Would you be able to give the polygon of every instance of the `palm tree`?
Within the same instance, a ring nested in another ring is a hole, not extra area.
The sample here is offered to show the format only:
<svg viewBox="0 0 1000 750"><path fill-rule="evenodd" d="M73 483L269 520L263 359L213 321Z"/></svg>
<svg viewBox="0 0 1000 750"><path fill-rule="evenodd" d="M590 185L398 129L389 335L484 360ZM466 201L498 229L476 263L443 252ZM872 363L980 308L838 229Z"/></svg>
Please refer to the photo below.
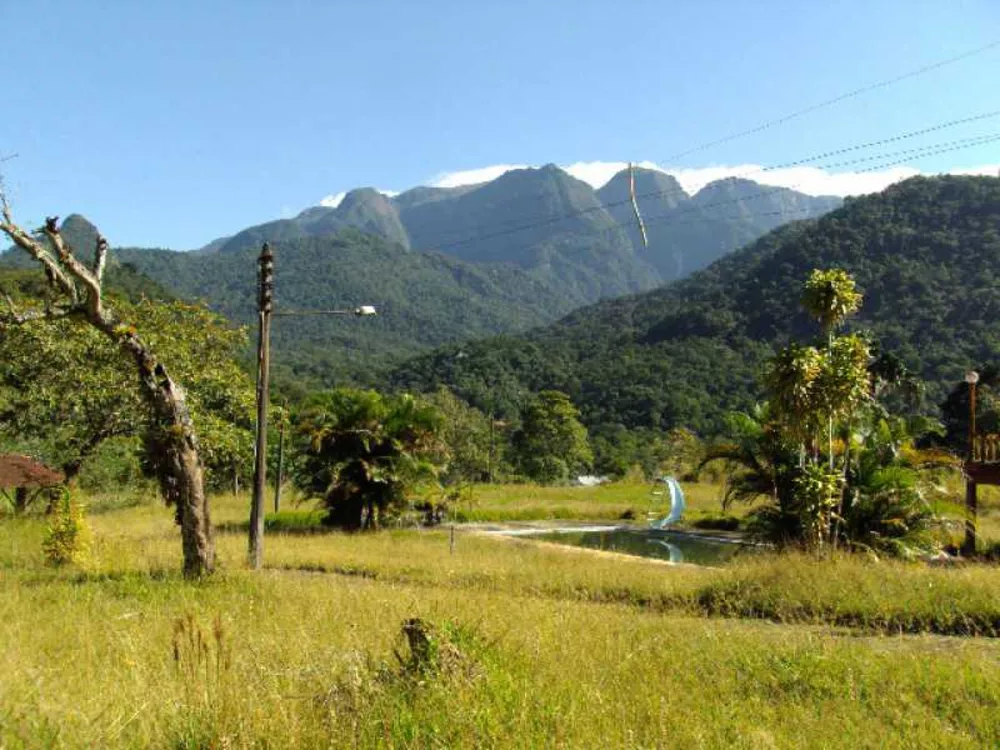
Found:
<svg viewBox="0 0 1000 750"><path fill-rule="evenodd" d="M374 391L338 389L315 397L298 417L297 432L304 440L295 474L298 486L314 497L321 497L327 509L326 523L348 530L377 529L381 519L401 505L409 488L422 479L435 480L447 455L438 435L440 416L433 407L419 402L410 395L383 396Z"/></svg>
<svg viewBox="0 0 1000 750"><path fill-rule="evenodd" d="M795 491L795 482L801 471L798 447L784 435L781 427L773 421L770 406L758 404L751 413L731 413L727 418L730 442L717 443L708 447L699 469L713 462L722 461L732 469L722 507L727 508L734 502L750 503L762 497L770 503L753 511L753 528L761 536L776 542L783 543L801 540L802 526L801 511Z"/></svg>
<svg viewBox="0 0 1000 750"><path fill-rule="evenodd" d="M862 441L850 466L844 499L842 537L846 544L901 554L913 546L926 546L929 541L926 537L933 515L924 495L927 484L924 480L924 470L959 469L961 461L945 450L915 448L916 440L929 434L943 432L942 424L926 417L887 417L873 410Z"/></svg>

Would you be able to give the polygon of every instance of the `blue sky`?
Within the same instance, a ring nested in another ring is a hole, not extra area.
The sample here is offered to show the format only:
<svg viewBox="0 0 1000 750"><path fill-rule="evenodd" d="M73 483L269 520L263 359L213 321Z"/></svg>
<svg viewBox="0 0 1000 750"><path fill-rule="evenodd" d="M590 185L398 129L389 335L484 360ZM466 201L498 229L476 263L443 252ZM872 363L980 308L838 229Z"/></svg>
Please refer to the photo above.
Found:
<svg viewBox="0 0 1000 750"><path fill-rule="evenodd" d="M501 2L125 2L60 2L0 0L5 69L0 137L0 155L18 154L1 165L18 219L30 224L49 214L85 213L115 244L191 248L249 225L289 214L356 185L396 191L419 184L462 181L453 174L498 165L574 164L647 160L669 169L732 171L773 164L1000 108L1000 47L772 128L674 160L674 154L837 95L1000 40L1000 4L994 0L916 0L611 2L516 0ZM927 172L1000 165L1000 142L913 162L913 168ZM1000 117L926 136L919 145L1000 131ZM814 174L801 188L821 193L827 184ZM573 172L599 182L601 168Z"/></svg>

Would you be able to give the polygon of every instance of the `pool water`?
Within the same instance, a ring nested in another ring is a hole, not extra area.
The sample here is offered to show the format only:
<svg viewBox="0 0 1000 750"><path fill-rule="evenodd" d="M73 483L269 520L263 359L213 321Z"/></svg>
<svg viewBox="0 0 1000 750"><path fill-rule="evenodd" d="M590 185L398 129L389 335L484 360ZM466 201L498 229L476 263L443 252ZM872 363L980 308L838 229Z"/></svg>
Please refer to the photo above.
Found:
<svg viewBox="0 0 1000 750"><path fill-rule="evenodd" d="M676 563L686 563L704 565L722 565L738 554L746 553L751 548L738 542L678 532L636 529L610 528L606 530L561 530L531 534L531 538L557 543L667 560Z"/></svg>

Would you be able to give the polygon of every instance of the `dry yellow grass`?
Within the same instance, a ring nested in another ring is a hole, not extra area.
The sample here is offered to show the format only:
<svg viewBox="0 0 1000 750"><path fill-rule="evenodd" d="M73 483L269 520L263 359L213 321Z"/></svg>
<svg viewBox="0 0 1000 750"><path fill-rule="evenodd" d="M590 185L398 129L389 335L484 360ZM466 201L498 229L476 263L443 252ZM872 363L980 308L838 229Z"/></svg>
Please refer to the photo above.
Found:
<svg viewBox="0 0 1000 750"><path fill-rule="evenodd" d="M1000 743L1000 643L991 639L885 635L875 615L912 610L943 618L947 608L980 614L1000 602L1000 580L992 567L945 570L843 559L824 564L796 557L750 561L727 570L708 570L559 552L551 547L460 534L454 555L444 532L398 531L373 536L269 535L264 550L269 569L257 574L244 569L246 538L241 532L219 536L220 573L208 582L190 583L179 578L179 537L165 508L145 505L91 516L95 552L84 570L48 570L41 565L42 520L0 521L0 747L862 747L984 747ZM392 650L403 650L399 625L414 616L468 635L454 642L467 668L410 679L401 676ZM706 591L741 615L738 606L769 604L775 622L703 616ZM214 519L228 524L246 520L246 499L217 498ZM826 627L823 619L838 611L872 616L861 630Z"/></svg>

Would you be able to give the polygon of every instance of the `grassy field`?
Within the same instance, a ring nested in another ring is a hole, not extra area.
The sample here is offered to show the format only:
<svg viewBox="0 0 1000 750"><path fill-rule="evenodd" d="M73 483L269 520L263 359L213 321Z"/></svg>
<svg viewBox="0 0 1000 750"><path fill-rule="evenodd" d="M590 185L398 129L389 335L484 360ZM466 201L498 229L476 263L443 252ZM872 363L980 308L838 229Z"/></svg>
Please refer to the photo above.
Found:
<svg viewBox="0 0 1000 750"><path fill-rule="evenodd" d="M943 636L932 633L1000 634L1000 576L995 568L975 565L956 570L846 558L823 563L797 556L748 559L722 570L675 566L461 532L452 554L447 532L395 531L373 536L270 534L265 543L266 571L244 570L245 535L234 530L218 534L220 573L204 583L187 583L178 576L180 543L168 511L152 504L92 513L93 551L83 568L52 570L41 565L42 519L0 520L0 747L658 747L989 747L1000 743L1000 642L991 638ZM439 666L416 670L409 662L400 626L414 616L430 623L440 653ZM246 499L217 498L213 514L223 528L236 529L246 514Z"/></svg>
<svg viewBox="0 0 1000 750"><path fill-rule="evenodd" d="M628 516L645 522L647 513L663 515L670 509L663 495L653 495L653 485L646 483L614 483L593 487L570 487L527 485L474 485L453 507L453 518L459 522L501 522L547 520L614 521ZM722 487L716 484L702 483L686 483L684 487L688 508L686 518L690 523L706 518L718 518L721 514ZM730 509L730 515L741 516L747 511L746 505Z"/></svg>

